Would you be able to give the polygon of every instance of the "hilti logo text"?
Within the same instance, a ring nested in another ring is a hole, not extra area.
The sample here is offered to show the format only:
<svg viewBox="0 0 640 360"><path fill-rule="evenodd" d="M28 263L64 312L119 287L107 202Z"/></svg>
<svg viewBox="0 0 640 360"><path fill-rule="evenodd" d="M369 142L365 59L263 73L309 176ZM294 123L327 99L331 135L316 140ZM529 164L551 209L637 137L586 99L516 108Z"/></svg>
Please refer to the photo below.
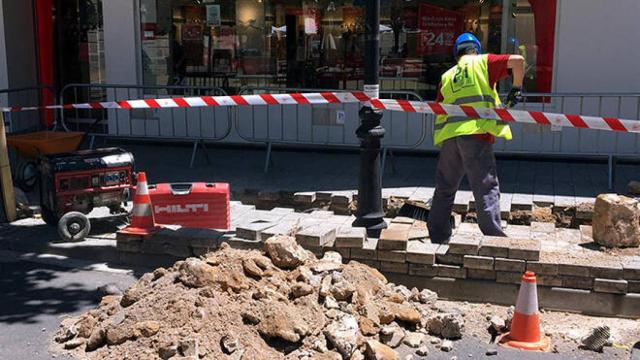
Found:
<svg viewBox="0 0 640 360"><path fill-rule="evenodd" d="M182 205L176 204L178 205L155 206L155 213L161 213L163 212L176 214L183 213L191 213L189 212L197 213L200 208L204 212L208 212L208 204L188 204Z"/></svg>

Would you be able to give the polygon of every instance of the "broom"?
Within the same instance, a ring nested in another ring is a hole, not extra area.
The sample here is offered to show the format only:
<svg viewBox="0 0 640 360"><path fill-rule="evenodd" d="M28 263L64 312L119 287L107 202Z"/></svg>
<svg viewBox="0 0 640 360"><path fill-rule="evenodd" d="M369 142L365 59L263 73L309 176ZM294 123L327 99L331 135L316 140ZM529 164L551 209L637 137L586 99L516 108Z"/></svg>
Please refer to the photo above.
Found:
<svg viewBox="0 0 640 360"><path fill-rule="evenodd" d="M398 216L412 218L416 220L425 221L427 220L428 214L431 204L432 199L430 199L425 202L420 200L406 200L398 212Z"/></svg>

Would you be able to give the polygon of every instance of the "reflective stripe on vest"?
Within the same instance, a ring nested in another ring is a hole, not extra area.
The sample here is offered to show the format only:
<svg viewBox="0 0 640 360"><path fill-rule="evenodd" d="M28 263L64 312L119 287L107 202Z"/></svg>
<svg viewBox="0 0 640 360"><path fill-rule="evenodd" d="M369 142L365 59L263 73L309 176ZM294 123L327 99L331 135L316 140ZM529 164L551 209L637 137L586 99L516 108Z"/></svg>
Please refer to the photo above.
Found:
<svg viewBox="0 0 640 360"><path fill-rule="evenodd" d="M447 71L441 78L441 92L444 104L465 105L479 107L493 108L501 104L498 94L494 87L490 87L488 72L488 55L468 55L462 57L457 65ZM509 127L506 123L489 119L477 119L459 116L441 116L436 117L434 132L434 144L438 145L449 138L459 136L489 133L497 137L503 137L510 140L512 136Z"/></svg>

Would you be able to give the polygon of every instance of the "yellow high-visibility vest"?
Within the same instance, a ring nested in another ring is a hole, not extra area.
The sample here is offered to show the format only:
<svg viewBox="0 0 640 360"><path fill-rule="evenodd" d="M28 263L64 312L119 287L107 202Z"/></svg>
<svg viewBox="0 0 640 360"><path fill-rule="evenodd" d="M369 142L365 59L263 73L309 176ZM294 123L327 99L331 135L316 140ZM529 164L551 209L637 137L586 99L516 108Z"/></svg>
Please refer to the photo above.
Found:
<svg viewBox="0 0 640 360"><path fill-rule="evenodd" d="M490 87L488 71L488 55L464 55L457 64L441 76L441 93L444 99L442 102L446 104L465 105L477 107L494 108L501 104L498 93L494 87ZM509 126L503 122L490 119L471 119L467 117L440 115L435 118L434 145L438 145L447 139L459 136L489 133L497 137L502 137L508 140L512 140L512 134Z"/></svg>

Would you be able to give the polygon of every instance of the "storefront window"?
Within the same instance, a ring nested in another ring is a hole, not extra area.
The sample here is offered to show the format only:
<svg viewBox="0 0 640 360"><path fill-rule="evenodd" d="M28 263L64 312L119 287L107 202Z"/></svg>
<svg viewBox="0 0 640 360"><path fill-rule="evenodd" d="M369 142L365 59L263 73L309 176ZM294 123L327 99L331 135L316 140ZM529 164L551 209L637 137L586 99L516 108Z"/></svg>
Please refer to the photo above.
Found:
<svg viewBox="0 0 640 360"><path fill-rule="evenodd" d="M55 16L58 38L58 44L57 50L59 83L63 86L70 83L104 83L105 79L104 34L103 27L102 0L61 0L56 3ZM101 99L102 93L86 94L88 100Z"/></svg>
<svg viewBox="0 0 640 360"><path fill-rule="evenodd" d="M538 92L542 93L551 91L556 9L556 0L520 0L512 2L512 19L507 44L507 52L520 54L526 59L526 67L524 89L529 92Z"/></svg>
<svg viewBox="0 0 640 360"><path fill-rule="evenodd" d="M283 87L337 89L361 89L363 85L364 29L365 0L141 0L141 35L144 81L147 85L181 85L222 87L229 92L236 93L244 87ZM433 99L441 74L453 65L453 43L460 33L468 31L477 35L485 52L500 53L503 47L502 21L504 13L501 0L381 0L380 44L381 60L380 73L382 90L413 90L426 99ZM535 44L538 37L525 18L520 19L520 3L529 4L525 1L517 1L515 32L511 38L518 39L518 48L524 44L524 52L530 51L529 44ZM528 73L538 85L540 76L539 65ZM539 61L527 55L528 63L538 65ZM512 46L511 53L520 52Z"/></svg>

